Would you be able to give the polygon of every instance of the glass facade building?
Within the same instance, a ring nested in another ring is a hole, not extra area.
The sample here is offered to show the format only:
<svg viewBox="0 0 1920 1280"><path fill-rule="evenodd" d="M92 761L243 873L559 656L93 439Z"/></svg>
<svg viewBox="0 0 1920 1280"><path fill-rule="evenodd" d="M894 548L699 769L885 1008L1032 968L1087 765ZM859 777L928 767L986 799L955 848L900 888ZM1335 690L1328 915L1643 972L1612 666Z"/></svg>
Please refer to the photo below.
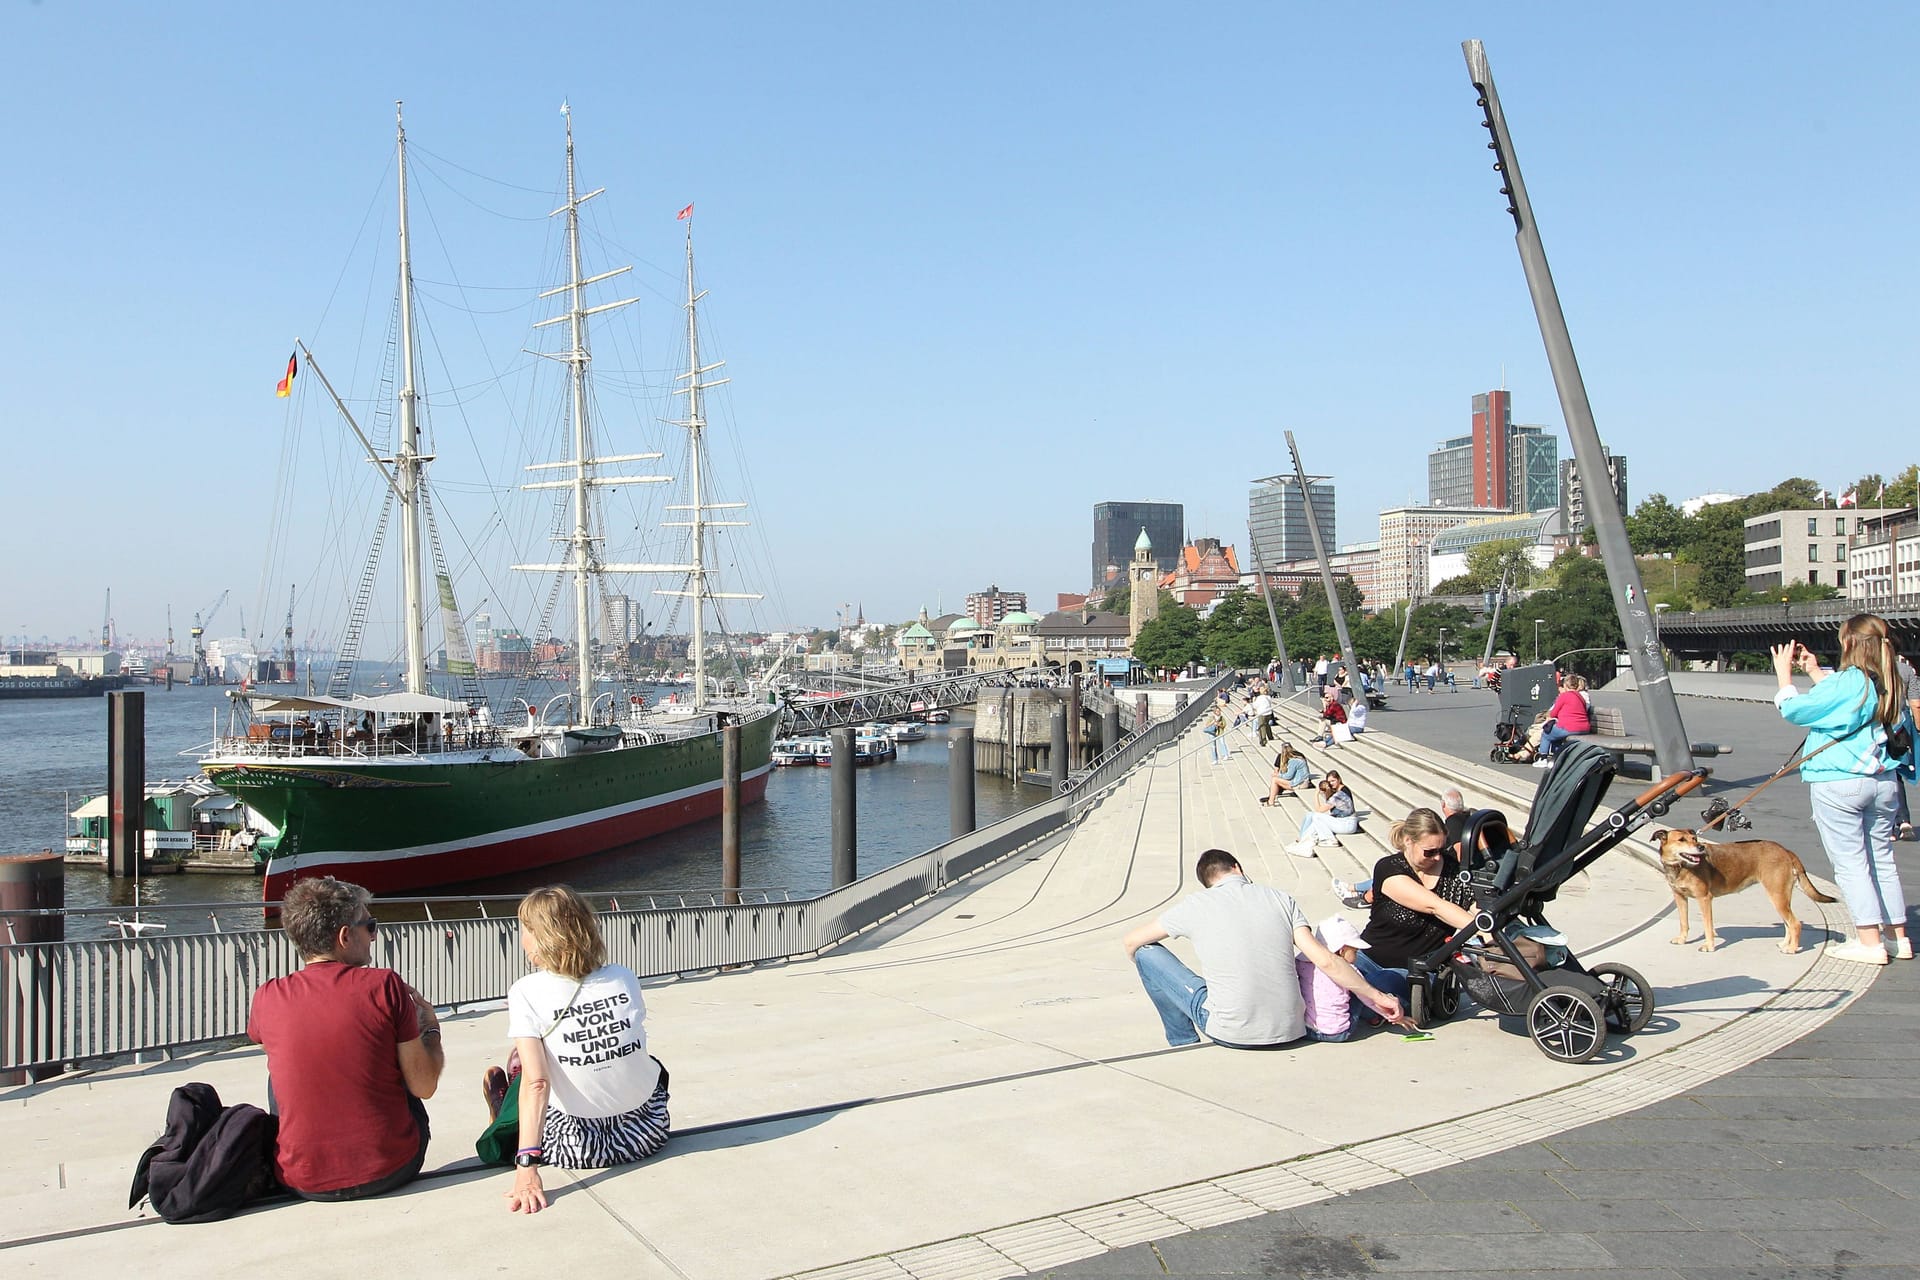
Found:
<svg viewBox="0 0 1920 1280"><path fill-rule="evenodd" d="M1315 551L1297 479L1290 475L1266 479L1251 490L1249 500L1249 530L1260 566L1269 567L1292 561L1313 559ZM1310 478L1308 484L1315 517L1329 553L1337 550L1335 488L1331 480Z"/></svg>
<svg viewBox="0 0 1920 1280"><path fill-rule="evenodd" d="M1181 503L1146 501L1100 502L1093 507L1093 533L1090 583L1095 594L1127 583L1127 568L1133 557L1135 543L1144 527L1152 546L1153 556L1162 573L1173 572L1185 544L1184 509Z"/></svg>

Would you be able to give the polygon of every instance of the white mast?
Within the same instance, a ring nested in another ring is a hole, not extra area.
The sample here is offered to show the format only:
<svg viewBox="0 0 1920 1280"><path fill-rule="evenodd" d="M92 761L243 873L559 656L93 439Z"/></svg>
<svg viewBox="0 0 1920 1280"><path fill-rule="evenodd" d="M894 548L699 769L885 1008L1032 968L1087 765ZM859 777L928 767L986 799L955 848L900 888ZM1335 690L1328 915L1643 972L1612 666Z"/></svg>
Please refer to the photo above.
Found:
<svg viewBox="0 0 1920 1280"><path fill-rule="evenodd" d="M552 212L567 214L569 283L543 293L543 298L565 293L569 299L568 313L539 322L536 328L567 321L571 347L551 357L569 364L572 410L573 457L567 461L533 464L527 470L571 469L571 479L523 484L524 490L565 488L571 491L573 528L566 540L572 551L566 563L513 566L523 570L572 572L575 590L576 664L579 724L589 721L593 702L591 588L593 575L599 572L634 572L684 568L680 566L622 565L600 563L593 526L590 490L595 487L635 483L659 483L672 479L665 476L600 476L591 470L601 464L660 458L659 452L592 458L588 416L587 371L590 360L587 317L632 304L635 297L590 307L584 304L585 287L631 270L625 266L591 277L582 277L578 207L603 192L604 188L578 195L570 110L563 105L562 112L566 119L567 204Z"/></svg>
<svg viewBox="0 0 1920 1280"><path fill-rule="evenodd" d="M427 691L422 569L422 519L418 497L426 460L418 451L419 440L415 372L413 303L407 196L406 143L400 102L396 102L399 211L398 219L400 328L402 379L399 400L401 434L394 461L401 515L406 654L405 688L417 694Z"/></svg>
<svg viewBox="0 0 1920 1280"><path fill-rule="evenodd" d="M740 508L746 503L707 503L703 482L704 390L727 384L728 377L702 382L701 376L725 365L723 360L703 367L700 363L696 305L706 294L696 290L692 238L691 206L683 215L688 223L686 238L687 327L689 348L689 370L678 378L687 384L674 392L689 396L689 415L681 423L689 432L690 482L690 504L669 506L668 510L691 510L689 522L666 521L669 527L683 525L691 529L691 562L685 569L689 576L688 589L664 592L693 598L692 641L696 709L705 703L707 695L705 668L704 609L709 599L760 599L758 593L717 593L709 590L706 579L704 544L708 527L743 527L744 521L716 521L706 518L709 510Z"/></svg>

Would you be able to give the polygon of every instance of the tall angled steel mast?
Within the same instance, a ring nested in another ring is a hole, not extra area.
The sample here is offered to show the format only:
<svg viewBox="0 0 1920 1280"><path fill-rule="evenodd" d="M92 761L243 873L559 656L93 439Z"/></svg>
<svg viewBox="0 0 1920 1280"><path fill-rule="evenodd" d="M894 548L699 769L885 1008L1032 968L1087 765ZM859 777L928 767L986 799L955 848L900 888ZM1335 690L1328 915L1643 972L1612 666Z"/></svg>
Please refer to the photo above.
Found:
<svg viewBox="0 0 1920 1280"><path fill-rule="evenodd" d="M1494 169L1502 175L1501 193L1509 198L1508 211L1516 223L1516 242L1580 475L1589 491L1605 486L1608 500L1587 503L1652 736L1657 764L1668 775L1692 768L1692 754L1636 564L1628 541L1623 517L1612 500L1605 455L1583 381L1482 43L1474 38L1462 46L1495 157Z"/></svg>

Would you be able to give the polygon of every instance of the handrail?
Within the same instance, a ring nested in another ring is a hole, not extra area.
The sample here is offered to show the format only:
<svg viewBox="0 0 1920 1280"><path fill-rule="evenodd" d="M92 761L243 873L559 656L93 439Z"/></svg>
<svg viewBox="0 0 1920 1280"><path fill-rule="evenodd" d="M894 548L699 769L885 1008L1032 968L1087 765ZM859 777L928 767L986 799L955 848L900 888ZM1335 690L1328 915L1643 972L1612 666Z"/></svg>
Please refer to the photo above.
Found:
<svg viewBox="0 0 1920 1280"><path fill-rule="evenodd" d="M300 960L283 931L264 927L221 931L216 918L214 932L0 945L0 1071L235 1040L244 1034L251 993L262 981L294 971ZM660 904L663 890L602 894L614 909L600 914L610 959L646 976L704 972L820 953L1018 852L1059 841L1122 775L1193 725L1227 677L1193 688L1189 705L1129 736L1058 796L816 897L733 904ZM500 999L525 969L508 931L517 927L512 914L485 914L484 903L515 895L380 900L382 904L421 906L428 919L382 921L376 954L438 1005L455 1006ZM433 908L450 901L477 904L481 915L452 917ZM71 914L128 913L121 908L74 908ZM210 911L210 904L164 904L164 909ZM685 897L721 894L716 890L686 891Z"/></svg>

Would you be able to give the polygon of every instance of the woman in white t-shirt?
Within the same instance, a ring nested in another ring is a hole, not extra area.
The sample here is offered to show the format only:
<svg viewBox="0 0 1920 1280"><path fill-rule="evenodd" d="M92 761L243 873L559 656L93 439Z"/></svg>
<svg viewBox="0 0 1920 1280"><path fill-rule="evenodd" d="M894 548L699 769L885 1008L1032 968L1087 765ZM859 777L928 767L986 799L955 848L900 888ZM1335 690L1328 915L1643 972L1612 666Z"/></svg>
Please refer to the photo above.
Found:
<svg viewBox="0 0 1920 1280"><path fill-rule="evenodd" d="M509 1031L520 1063L519 1144L509 1209L535 1213L547 1205L539 1173L541 1163L566 1168L598 1168L637 1161L657 1151L669 1138L668 1073L647 1051L644 1028L645 1006L637 977L627 967L606 963L606 949L591 907L569 887L559 886L534 890L520 903L521 946L536 971L515 982L508 993Z"/></svg>

